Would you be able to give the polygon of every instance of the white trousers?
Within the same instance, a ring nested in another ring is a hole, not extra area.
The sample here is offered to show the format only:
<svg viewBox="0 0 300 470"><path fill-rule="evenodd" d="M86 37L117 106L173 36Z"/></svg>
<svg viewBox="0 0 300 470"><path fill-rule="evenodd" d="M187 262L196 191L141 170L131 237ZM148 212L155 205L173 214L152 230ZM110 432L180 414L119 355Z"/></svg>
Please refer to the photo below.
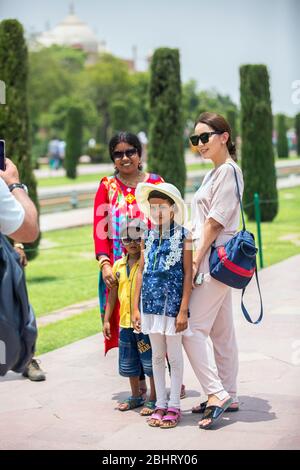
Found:
<svg viewBox="0 0 300 470"><path fill-rule="evenodd" d="M193 290L190 302L190 327L194 334L189 337L183 337L183 344L188 357L194 371L206 395L214 394L222 401L229 393L235 402L237 397L238 352L232 314L232 307L231 288L216 280L206 273L204 283ZM213 344L213 352L209 340L209 335Z"/></svg>
<svg viewBox="0 0 300 470"><path fill-rule="evenodd" d="M152 350L152 359L153 373L157 397L156 406L160 408L174 407L180 409L180 395L183 378L183 360L182 339L182 335L173 335L153 334L149 334ZM170 378L171 382L170 399L167 399L166 382L166 354L168 355L168 359L170 364L171 374Z"/></svg>

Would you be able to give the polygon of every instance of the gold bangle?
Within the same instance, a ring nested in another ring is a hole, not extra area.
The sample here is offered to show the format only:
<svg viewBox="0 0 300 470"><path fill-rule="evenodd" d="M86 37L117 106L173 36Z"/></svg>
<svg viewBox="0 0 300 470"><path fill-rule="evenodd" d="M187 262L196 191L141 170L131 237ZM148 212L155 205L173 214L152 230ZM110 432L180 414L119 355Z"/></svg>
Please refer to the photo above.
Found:
<svg viewBox="0 0 300 470"><path fill-rule="evenodd" d="M110 261L110 258L109 257L105 255L102 255L97 259L98 263L103 263L101 262L108 260L106 261Z"/></svg>
<svg viewBox="0 0 300 470"><path fill-rule="evenodd" d="M102 260L98 262L100 270L101 269L102 269L104 264L109 264L111 266L110 260L106 259L105 259L103 260Z"/></svg>

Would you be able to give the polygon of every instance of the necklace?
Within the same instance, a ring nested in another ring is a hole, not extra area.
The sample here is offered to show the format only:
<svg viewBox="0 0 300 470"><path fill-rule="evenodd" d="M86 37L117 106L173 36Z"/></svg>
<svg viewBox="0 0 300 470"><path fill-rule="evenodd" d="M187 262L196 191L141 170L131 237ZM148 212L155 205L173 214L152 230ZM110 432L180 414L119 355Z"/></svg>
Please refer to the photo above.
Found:
<svg viewBox="0 0 300 470"><path fill-rule="evenodd" d="M139 182L143 182L145 177L145 173L144 173L140 170L139 169L137 176L136 176L133 178L128 179L124 177L121 176L119 172L117 176L117 177L125 186L136 187Z"/></svg>

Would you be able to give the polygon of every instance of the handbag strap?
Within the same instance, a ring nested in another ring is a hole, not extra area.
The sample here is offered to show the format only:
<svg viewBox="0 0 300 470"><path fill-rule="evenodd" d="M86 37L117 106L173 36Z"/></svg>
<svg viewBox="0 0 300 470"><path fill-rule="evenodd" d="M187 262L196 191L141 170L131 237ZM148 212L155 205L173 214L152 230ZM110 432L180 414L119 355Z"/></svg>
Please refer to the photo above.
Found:
<svg viewBox="0 0 300 470"><path fill-rule="evenodd" d="M229 165L233 168L234 172L235 179L237 188L238 195L240 206L242 216L243 230L244 232L246 229L245 220L244 216L244 212L240 192L238 180L236 170L233 164L228 162Z"/></svg>
<svg viewBox="0 0 300 470"><path fill-rule="evenodd" d="M243 300L244 292L245 294L246 287L242 289L241 304L242 311L244 315L244 316L248 322L252 324L256 324L260 323L263 317L263 306L261 292L259 283L258 278L257 270L255 267L255 273L256 281L258 289L260 300L260 313L259 318L255 321L252 320L246 308L245 307Z"/></svg>
<svg viewBox="0 0 300 470"><path fill-rule="evenodd" d="M243 299L246 287L242 291L241 302L241 306L243 314L247 321L253 324L257 324L260 323L263 317L263 307L261 291L258 279L257 268L255 268L255 274L260 300L260 313L259 317L256 321L252 321L252 320L244 304ZM244 214L242 202L240 192L236 170L233 164L229 163L228 164L233 168L234 172L237 189L238 195L241 211L242 217L243 229L245 232L246 228Z"/></svg>

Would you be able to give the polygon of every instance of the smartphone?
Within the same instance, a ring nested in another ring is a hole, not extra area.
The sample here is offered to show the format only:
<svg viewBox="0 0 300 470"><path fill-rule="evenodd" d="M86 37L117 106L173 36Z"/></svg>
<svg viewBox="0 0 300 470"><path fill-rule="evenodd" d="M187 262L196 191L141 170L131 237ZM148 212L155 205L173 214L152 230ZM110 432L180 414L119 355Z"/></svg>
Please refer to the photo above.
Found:
<svg viewBox="0 0 300 470"><path fill-rule="evenodd" d="M5 171L5 142L4 140L0 140L0 170Z"/></svg>
<svg viewBox="0 0 300 470"><path fill-rule="evenodd" d="M197 274L195 278L195 282L194 280L195 285L201 285L203 283L204 277L204 273L201 272Z"/></svg>

